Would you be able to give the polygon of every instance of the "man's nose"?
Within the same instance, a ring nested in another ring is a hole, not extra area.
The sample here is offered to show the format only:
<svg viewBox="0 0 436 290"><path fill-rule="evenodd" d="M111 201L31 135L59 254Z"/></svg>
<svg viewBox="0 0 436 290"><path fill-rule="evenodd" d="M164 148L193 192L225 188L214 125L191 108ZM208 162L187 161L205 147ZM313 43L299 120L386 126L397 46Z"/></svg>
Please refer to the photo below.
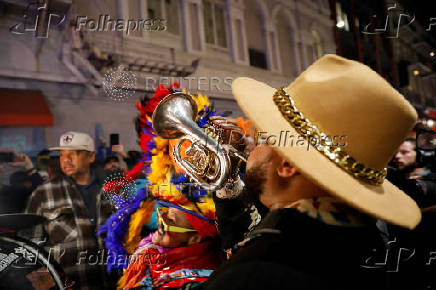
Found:
<svg viewBox="0 0 436 290"><path fill-rule="evenodd" d="M62 157L62 159L67 160L71 160L71 156L67 155L66 155Z"/></svg>
<svg viewBox="0 0 436 290"><path fill-rule="evenodd" d="M71 164L71 158L67 157L64 157L62 161L62 164Z"/></svg>

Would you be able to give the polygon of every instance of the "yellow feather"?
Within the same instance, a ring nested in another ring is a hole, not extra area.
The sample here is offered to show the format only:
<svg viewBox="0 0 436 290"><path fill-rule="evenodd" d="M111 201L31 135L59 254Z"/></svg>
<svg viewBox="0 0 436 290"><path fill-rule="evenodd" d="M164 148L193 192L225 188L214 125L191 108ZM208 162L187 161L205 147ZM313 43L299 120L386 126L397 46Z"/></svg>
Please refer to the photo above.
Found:
<svg viewBox="0 0 436 290"><path fill-rule="evenodd" d="M156 148L154 148L158 150L159 151L167 151L168 149L169 140L168 139L164 139L160 137L155 137L154 140Z"/></svg>
<svg viewBox="0 0 436 290"><path fill-rule="evenodd" d="M186 205L183 205L183 207L194 212L202 214L207 217L213 219L215 214L215 204L211 196L205 196L201 198L201 201L196 203L197 207L194 204L190 203ZM196 208L199 207L200 211Z"/></svg>
<svg viewBox="0 0 436 290"><path fill-rule="evenodd" d="M117 290L119 290L124 289L128 281L127 280L128 276L127 278L124 274L118 281L117 284Z"/></svg>
<svg viewBox="0 0 436 290"><path fill-rule="evenodd" d="M152 156L151 171L147 178L151 184L159 184L161 180L163 180L168 172L170 171L172 164L171 160L169 156L163 152L158 152L156 156Z"/></svg>
<svg viewBox="0 0 436 290"><path fill-rule="evenodd" d="M154 201L150 200L146 200L141 203L141 207L132 215L129 224L129 229L126 235L124 248L125 246L126 251L130 254L134 253L141 239L140 234L143 225L149 222L153 212L154 206Z"/></svg>
<svg viewBox="0 0 436 290"><path fill-rule="evenodd" d="M210 106L210 103L207 95L203 95L199 93L198 96L194 97L196 96L193 97L197 104L198 110L199 113L202 110L204 110L205 106Z"/></svg>

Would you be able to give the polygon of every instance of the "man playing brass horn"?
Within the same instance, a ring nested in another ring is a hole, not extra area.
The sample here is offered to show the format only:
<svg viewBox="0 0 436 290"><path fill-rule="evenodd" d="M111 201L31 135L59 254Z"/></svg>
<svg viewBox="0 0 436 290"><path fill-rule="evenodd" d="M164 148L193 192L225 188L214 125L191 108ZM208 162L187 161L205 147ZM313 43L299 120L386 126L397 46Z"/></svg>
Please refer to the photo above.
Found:
<svg viewBox="0 0 436 290"><path fill-rule="evenodd" d="M382 248L382 242L375 226L376 219L383 219L390 223L412 229L419 223L421 215L416 203L403 192L386 180L386 166L415 123L417 115L412 106L380 76L365 65L333 55L326 55L313 64L285 89L276 89L250 78L238 78L233 83L233 92L240 107L260 131L277 136L284 130L307 139L316 139L320 141L310 145L310 150L303 146L274 146L267 144L259 144L248 157L243 196L259 201L271 210L247 239L236 246L239 250L213 274L203 288L208 289L386 289L385 272L382 259L378 259L373 249ZM347 145L337 148L325 140L326 136L345 136Z"/></svg>

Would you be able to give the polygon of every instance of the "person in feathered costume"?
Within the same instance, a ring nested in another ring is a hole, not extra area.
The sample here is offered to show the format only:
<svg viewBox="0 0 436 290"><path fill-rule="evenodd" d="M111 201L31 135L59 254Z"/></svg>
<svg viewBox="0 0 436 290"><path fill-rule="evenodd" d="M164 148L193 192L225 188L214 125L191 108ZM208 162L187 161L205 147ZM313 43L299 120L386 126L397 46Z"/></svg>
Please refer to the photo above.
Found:
<svg viewBox="0 0 436 290"><path fill-rule="evenodd" d="M178 83L174 83L167 88L160 84L153 97L148 101L144 99L137 102L136 106L140 113L139 117L136 120L136 129L138 134L139 144L143 152L142 158L134 168L123 176L108 180L104 186L104 191L116 208L116 212L99 228L98 235L105 235L105 239L107 252L107 271L120 270L125 269L128 265L128 255L133 253L141 239L140 235L143 225L149 223L152 218L153 212L156 206L149 192L154 185L164 182L170 174L171 162L168 156L168 141L155 136L151 123L151 116L158 103L166 96L176 91L179 86ZM141 185L133 196L122 196L130 184L138 183ZM138 178L145 174L147 176L145 182L139 182Z"/></svg>
<svg viewBox="0 0 436 290"><path fill-rule="evenodd" d="M178 201L179 205L174 203L160 202L164 207L158 209L158 223L159 229L141 241L137 250L131 259L130 265L119 282L119 288L128 289L139 287L143 289L158 289L177 288L189 283L195 284L205 280L220 265L219 248L215 239L218 234L213 220L214 212L213 203L209 197L206 202L198 203Z"/></svg>
<svg viewBox="0 0 436 290"><path fill-rule="evenodd" d="M124 269L123 277L118 282L119 289L128 289L139 287L143 289L179 287L187 283L198 283L205 280L220 263L219 248L215 242L218 233L215 226L215 206L211 198L205 190L188 188L183 185L188 179L183 170L175 162L170 153L178 140L166 140L156 136L151 124L151 117L157 105L165 96L178 91L179 84L175 83L167 88L160 84L152 99L136 103L141 115L136 122L140 146L144 153L143 158L133 170L120 180L114 180L107 183L106 188L112 193L110 197L116 204L117 211L99 231L106 235L106 244L112 262L107 264L108 271L115 269ZM219 115L209 103L207 96L200 95L192 98L197 102L198 112L197 124L202 128L213 118ZM119 194L128 183L138 178L143 172L145 176L145 187L143 182L134 196L121 198ZM158 230L141 240L141 230L156 214L157 209L157 226ZM130 262L126 259L131 253ZM182 148L187 148L185 143Z"/></svg>

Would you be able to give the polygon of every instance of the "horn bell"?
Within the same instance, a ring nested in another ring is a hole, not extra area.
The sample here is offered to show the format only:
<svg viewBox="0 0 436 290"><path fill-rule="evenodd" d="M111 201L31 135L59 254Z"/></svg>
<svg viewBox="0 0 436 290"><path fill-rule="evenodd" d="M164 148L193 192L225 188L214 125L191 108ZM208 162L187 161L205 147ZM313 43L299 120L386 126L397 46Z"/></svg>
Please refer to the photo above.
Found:
<svg viewBox="0 0 436 290"><path fill-rule="evenodd" d="M181 93L173 93L162 100L156 108L152 116L152 125L157 135L165 139L177 139L182 137L186 134L180 130L180 127L186 126L186 124L191 123L196 119L198 111L197 105L193 98L187 94Z"/></svg>

